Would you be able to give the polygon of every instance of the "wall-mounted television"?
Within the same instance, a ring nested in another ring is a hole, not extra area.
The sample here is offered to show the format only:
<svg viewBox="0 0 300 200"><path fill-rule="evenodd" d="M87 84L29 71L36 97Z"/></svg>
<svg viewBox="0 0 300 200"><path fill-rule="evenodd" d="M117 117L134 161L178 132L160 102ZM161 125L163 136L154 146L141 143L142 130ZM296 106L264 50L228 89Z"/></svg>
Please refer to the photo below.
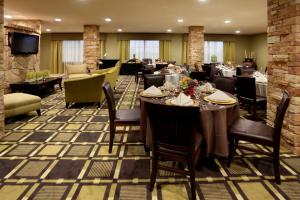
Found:
<svg viewBox="0 0 300 200"><path fill-rule="evenodd" d="M39 36L15 32L11 32L8 36L9 44L11 48L11 54L37 54L39 49Z"/></svg>

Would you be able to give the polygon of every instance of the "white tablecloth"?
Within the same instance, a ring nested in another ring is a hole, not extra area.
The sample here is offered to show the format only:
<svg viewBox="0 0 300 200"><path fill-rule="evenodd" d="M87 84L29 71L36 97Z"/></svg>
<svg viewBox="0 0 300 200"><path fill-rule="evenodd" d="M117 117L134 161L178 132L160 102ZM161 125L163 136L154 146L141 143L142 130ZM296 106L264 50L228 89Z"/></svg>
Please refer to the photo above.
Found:
<svg viewBox="0 0 300 200"><path fill-rule="evenodd" d="M256 82L256 95L259 96L266 97L267 95L267 83L260 82Z"/></svg>
<svg viewBox="0 0 300 200"><path fill-rule="evenodd" d="M223 72L224 77L234 77L232 76L236 75L236 70L232 70L228 69L229 70L225 69L222 69L222 74Z"/></svg>

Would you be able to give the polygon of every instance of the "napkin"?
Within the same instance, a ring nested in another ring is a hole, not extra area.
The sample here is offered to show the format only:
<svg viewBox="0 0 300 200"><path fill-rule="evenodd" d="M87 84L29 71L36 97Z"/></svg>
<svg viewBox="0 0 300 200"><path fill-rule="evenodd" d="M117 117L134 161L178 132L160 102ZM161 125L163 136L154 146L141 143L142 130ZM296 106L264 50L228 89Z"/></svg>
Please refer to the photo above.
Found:
<svg viewBox="0 0 300 200"><path fill-rule="evenodd" d="M163 86L165 89L169 90L173 90L177 88L175 85L168 81L166 81Z"/></svg>
<svg viewBox="0 0 300 200"><path fill-rule="evenodd" d="M152 96L159 96L163 95L163 94L160 89L159 89L153 85L152 86L143 91L144 96L145 95Z"/></svg>
<svg viewBox="0 0 300 200"><path fill-rule="evenodd" d="M202 86L201 85L200 90L205 92L209 92L214 90L214 87L209 83L204 83L206 84Z"/></svg>
<svg viewBox="0 0 300 200"><path fill-rule="evenodd" d="M193 105L193 100L189 97L191 96L186 96L185 94L181 93L180 93L178 97L175 98L172 102L173 104L183 106Z"/></svg>
<svg viewBox="0 0 300 200"><path fill-rule="evenodd" d="M156 74L161 74L161 72L160 71L156 71L152 74L158 75Z"/></svg>
<svg viewBox="0 0 300 200"><path fill-rule="evenodd" d="M228 102L233 100L234 99L228 96L228 95L223 92L219 90L218 90L212 94L208 96L207 97L208 101L209 100L220 102Z"/></svg>
<svg viewBox="0 0 300 200"><path fill-rule="evenodd" d="M170 64L169 63L168 67L174 67L176 65Z"/></svg>

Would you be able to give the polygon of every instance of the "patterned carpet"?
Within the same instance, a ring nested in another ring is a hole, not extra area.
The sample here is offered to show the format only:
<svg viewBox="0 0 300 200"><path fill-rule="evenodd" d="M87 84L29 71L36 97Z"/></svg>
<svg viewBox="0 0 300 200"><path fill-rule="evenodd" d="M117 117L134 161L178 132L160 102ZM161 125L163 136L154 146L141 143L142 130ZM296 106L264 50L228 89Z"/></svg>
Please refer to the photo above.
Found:
<svg viewBox="0 0 300 200"><path fill-rule="evenodd" d="M184 176L161 171L157 180L159 186L151 193L148 189L150 170L150 155L145 151L137 133L138 127L123 127L119 129L126 133L116 136L112 155L108 153L108 135L109 131L108 114L105 103L100 109L93 105L74 105L69 109L65 109L64 93L56 89L56 93L43 99L42 104L42 116L38 117L35 112L8 120L6 127L6 136L0 140L0 199L96 199L171 199L189 199L190 192L188 179ZM224 160L220 159L215 160L220 169L214 170L204 167L197 171L197 194L199 199L300 199L300 158L293 155L282 149L281 156L281 163L282 185L276 185L273 180L273 170L268 158L245 151L238 151L231 168L227 168ZM119 108L128 108L140 105L135 95L143 88L142 84L136 85L133 77L124 76L119 78L115 94ZM260 146L255 147L266 151L270 151Z"/></svg>

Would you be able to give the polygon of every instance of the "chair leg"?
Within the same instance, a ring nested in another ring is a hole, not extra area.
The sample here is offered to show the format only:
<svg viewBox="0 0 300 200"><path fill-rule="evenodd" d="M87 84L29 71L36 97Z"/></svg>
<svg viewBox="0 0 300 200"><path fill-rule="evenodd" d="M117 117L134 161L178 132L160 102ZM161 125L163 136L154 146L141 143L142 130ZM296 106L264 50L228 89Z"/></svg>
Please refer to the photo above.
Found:
<svg viewBox="0 0 300 200"><path fill-rule="evenodd" d="M280 163L279 156L277 156L273 158L274 171L275 181L277 184L281 184L281 181L279 169Z"/></svg>
<svg viewBox="0 0 300 200"><path fill-rule="evenodd" d="M115 126L114 125L110 125L110 134L109 149L109 153L112 153L113 143L114 138L115 134Z"/></svg>
<svg viewBox="0 0 300 200"><path fill-rule="evenodd" d="M195 167L192 161L190 162L189 163L190 179L191 188L192 200L196 200L196 196L195 181Z"/></svg>
<svg viewBox="0 0 300 200"><path fill-rule="evenodd" d="M229 137L229 154L227 163L227 167L230 168L235 152L235 142L233 137Z"/></svg>
<svg viewBox="0 0 300 200"><path fill-rule="evenodd" d="M149 189L152 193L156 180L157 173L158 163L157 156L153 154L152 157L152 166L151 177Z"/></svg>
<svg viewBox="0 0 300 200"><path fill-rule="evenodd" d="M40 115L41 117L41 110L40 109L36 110L36 111L39 117Z"/></svg>

